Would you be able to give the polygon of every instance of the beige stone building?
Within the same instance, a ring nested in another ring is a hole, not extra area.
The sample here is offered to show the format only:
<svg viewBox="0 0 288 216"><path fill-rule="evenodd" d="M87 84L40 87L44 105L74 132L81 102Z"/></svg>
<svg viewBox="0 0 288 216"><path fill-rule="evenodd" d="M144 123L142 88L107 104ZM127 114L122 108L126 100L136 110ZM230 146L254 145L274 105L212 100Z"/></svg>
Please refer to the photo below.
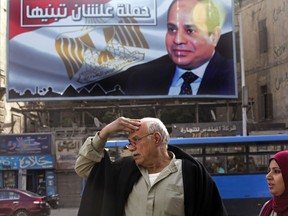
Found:
<svg viewBox="0 0 288 216"><path fill-rule="evenodd" d="M288 87L288 33L287 29L288 25L286 18L288 13L288 0L273 1L263 0L244 0L235 6L235 21L236 37L239 42L239 14L242 14L243 53L244 59L246 84L251 105L248 110L247 114L249 123L253 124L266 123L266 125L272 124L284 124L287 129L288 123L288 95L287 97ZM238 45L237 53L239 54L240 50ZM238 70L240 74L240 66Z"/></svg>

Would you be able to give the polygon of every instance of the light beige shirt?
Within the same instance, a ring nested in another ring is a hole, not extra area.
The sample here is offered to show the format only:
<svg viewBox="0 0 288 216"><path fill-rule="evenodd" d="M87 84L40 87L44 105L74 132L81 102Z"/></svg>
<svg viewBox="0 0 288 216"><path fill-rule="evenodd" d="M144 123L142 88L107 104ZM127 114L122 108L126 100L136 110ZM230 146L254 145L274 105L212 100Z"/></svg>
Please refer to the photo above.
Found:
<svg viewBox="0 0 288 216"><path fill-rule="evenodd" d="M165 168L164 168L156 179L153 185L150 184L149 176L147 170L142 167L138 167L142 175L138 182L134 185L126 203L124 216L172 216L184 216L184 194L182 174L182 165L181 160L175 158L175 155L171 152L173 157L169 165ZM84 143L80 149L78 157L75 166L75 170L78 175L87 178L95 163L100 162L103 157L103 152L106 141L99 138L98 133L93 137L89 137Z"/></svg>
<svg viewBox="0 0 288 216"><path fill-rule="evenodd" d="M102 140L98 135L98 133L93 137L88 137L84 143L81 147L76 161L74 169L78 175L87 179L95 163L100 162L104 156L104 155L103 151L105 146L106 140Z"/></svg>

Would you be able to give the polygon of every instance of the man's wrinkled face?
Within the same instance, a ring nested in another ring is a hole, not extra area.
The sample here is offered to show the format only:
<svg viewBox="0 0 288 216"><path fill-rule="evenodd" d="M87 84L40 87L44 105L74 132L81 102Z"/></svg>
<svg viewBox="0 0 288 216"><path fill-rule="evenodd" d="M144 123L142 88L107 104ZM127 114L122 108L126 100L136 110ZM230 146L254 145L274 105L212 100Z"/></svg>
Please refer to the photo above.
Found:
<svg viewBox="0 0 288 216"><path fill-rule="evenodd" d="M128 137L129 143L129 149L134 159L136 164L139 166L147 167L153 160L153 152L155 152L155 147L154 143L155 141L153 138L154 133L149 133L147 127L145 123L142 123L140 128L139 130L129 134Z"/></svg>

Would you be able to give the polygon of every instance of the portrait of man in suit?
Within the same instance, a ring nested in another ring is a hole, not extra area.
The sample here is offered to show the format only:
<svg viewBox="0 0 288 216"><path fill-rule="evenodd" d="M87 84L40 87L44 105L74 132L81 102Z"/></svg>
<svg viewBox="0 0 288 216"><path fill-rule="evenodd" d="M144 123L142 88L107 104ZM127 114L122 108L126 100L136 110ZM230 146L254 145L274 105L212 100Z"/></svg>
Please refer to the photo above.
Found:
<svg viewBox="0 0 288 216"><path fill-rule="evenodd" d="M125 95L184 95L231 96L235 95L235 78L233 58L229 58L225 57L215 49L221 36L220 17L221 13L211 0L174 0L171 4L168 10L167 21L167 30L165 38L166 47L168 54L149 62L132 67L125 72L127 79L125 90Z"/></svg>

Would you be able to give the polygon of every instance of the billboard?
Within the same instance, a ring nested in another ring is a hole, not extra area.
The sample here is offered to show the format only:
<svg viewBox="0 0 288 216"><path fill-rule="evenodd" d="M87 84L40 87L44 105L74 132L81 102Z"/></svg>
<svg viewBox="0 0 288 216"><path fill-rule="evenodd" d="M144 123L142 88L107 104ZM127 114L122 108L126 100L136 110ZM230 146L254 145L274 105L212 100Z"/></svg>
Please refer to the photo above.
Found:
<svg viewBox="0 0 288 216"><path fill-rule="evenodd" d="M6 156L25 155L47 155L51 154L52 136L51 134L0 134L0 155Z"/></svg>
<svg viewBox="0 0 288 216"><path fill-rule="evenodd" d="M237 98L237 79L235 66L233 1L229 0L208 0L200 3L195 0L179 0L168 10L172 0L29 0L10 0L8 10L9 18L8 29L9 33L8 48L7 101L60 100L118 99L165 98ZM193 70L195 80L185 83L183 73Z"/></svg>

